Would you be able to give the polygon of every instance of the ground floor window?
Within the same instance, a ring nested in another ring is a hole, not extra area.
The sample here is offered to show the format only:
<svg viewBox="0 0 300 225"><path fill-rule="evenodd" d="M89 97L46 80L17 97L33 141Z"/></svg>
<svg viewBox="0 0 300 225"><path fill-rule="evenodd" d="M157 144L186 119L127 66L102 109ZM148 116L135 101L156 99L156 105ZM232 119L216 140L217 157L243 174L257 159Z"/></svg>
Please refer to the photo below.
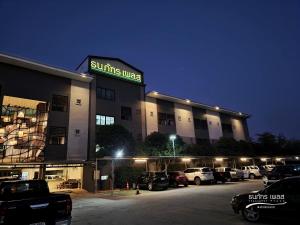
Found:
<svg viewBox="0 0 300 225"><path fill-rule="evenodd" d="M111 116L97 115L96 116L96 125L113 125L115 122L115 118Z"/></svg>

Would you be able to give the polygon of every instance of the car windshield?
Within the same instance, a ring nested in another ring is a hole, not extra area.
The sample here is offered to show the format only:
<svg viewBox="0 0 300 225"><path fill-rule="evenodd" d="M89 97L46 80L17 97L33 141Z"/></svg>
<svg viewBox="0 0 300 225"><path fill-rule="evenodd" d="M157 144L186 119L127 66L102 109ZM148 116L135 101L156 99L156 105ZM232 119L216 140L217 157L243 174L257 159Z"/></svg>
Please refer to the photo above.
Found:
<svg viewBox="0 0 300 225"><path fill-rule="evenodd" d="M211 169L209 168L204 168L203 167L202 172L211 172Z"/></svg>

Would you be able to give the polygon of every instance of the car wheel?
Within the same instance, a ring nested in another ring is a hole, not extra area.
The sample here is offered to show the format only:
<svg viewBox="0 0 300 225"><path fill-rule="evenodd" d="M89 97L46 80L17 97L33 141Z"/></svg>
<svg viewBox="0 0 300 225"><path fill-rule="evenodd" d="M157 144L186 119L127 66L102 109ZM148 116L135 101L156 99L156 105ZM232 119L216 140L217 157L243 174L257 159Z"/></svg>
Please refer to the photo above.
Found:
<svg viewBox="0 0 300 225"><path fill-rule="evenodd" d="M255 175L254 174L250 174L249 177L251 179L255 179Z"/></svg>
<svg viewBox="0 0 300 225"><path fill-rule="evenodd" d="M153 190L153 184L152 183L148 183L148 190L151 191Z"/></svg>
<svg viewBox="0 0 300 225"><path fill-rule="evenodd" d="M174 187L177 188L178 188L179 185L178 182L175 181L174 183Z"/></svg>
<svg viewBox="0 0 300 225"><path fill-rule="evenodd" d="M194 181L196 185L200 185L201 183L201 181L199 177L196 177L194 180Z"/></svg>
<svg viewBox="0 0 300 225"><path fill-rule="evenodd" d="M242 210L242 214L244 218L248 221L253 222L257 222L260 218L260 213L258 209L252 206L253 207L246 208L246 207Z"/></svg>

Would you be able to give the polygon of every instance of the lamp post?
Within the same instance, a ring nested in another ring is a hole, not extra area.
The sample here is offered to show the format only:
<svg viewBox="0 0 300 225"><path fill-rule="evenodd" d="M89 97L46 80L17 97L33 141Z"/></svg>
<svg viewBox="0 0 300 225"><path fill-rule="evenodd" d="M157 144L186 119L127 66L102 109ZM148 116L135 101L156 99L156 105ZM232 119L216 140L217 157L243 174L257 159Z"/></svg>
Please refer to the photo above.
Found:
<svg viewBox="0 0 300 225"><path fill-rule="evenodd" d="M114 158L112 158L111 168L112 178L111 191L111 195L113 195L114 189L114 182L115 178L114 173ZM122 158L124 154L123 150L121 149L117 151L115 155L115 158L118 159Z"/></svg>
<svg viewBox="0 0 300 225"><path fill-rule="evenodd" d="M176 155L175 152L175 143L176 135L170 135L169 138L172 142L173 151L174 155L174 159Z"/></svg>

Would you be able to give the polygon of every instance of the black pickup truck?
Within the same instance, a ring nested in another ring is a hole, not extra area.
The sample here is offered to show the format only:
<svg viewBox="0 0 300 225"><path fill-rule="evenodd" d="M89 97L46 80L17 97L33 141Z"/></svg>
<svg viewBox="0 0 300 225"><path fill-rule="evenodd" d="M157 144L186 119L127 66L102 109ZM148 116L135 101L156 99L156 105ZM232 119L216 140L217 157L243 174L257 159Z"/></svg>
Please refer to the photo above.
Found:
<svg viewBox="0 0 300 225"><path fill-rule="evenodd" d="M29 180L25 181L17 180L13 180L9 181L0 181L0 225L14 224L23 225L70 225L71 223L72 202L70 196L66 194L59 194L49 193L49 190L47 182L43 180Z"/></svg>

